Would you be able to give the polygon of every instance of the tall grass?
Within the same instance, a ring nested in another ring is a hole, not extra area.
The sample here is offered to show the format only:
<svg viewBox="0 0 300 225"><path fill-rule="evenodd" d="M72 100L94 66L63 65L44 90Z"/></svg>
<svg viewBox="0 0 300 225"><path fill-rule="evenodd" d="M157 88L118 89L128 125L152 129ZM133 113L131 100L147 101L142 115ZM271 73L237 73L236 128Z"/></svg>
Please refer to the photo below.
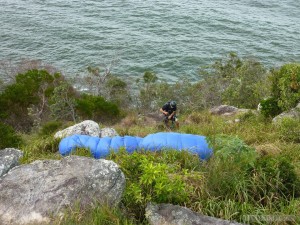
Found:
<svg viewBox="0 0 300 225"><path fill-rule="evenodd" d="M63 225L137 225L141 223L137 221L128 214L125 210L118 207L111 207L103 205L97 204L92 207L85 209L81 209L77 206L64 210L64 217L57 217L52 219L52 224ZM147 225L147 223L143 223L143 224Z"/></svg>

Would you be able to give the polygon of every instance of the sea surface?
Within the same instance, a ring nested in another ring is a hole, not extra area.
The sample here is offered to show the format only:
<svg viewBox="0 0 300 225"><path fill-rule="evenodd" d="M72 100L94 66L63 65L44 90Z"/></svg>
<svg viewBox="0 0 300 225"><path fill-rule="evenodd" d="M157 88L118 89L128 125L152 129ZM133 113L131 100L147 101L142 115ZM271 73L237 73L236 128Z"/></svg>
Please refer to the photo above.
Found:
<svg viewBox="0 0 300 225"><path fill-rule="evenodd" d="M68 76L85 73L87 66L110 67L112 73L120 76L141 77L146 70L151 70L156 73L158 77L169 80L176 80L183 76L196 77L200 66L209 65L219 59L223 58L230 52L235 52L241 57L253 56L267 67L279 66L289 62L300 62L300 0L294 0L161 0L31 0L0 0L0 60L39 59L58 68Z"/></svg>

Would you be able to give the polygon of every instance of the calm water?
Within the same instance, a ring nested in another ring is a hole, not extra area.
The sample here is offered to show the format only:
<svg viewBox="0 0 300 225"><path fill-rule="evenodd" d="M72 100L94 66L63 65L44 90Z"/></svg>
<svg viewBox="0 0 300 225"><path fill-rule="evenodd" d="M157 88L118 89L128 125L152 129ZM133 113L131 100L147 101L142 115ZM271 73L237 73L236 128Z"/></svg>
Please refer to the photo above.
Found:
<svg viewBox="0 0 300 225"><path fill-rule="evenodd" d="M142 75L145 70L153 70L159 77L175 80L182 75L195 76L200 65L210 64L216 60L222 58L231 51L236 51L241 57L251 55L256 57L268 67L281 65L287 62L300 61L300 0L179 0L89 0L0 0L0 60L9 59L17 61L21 58L34 59L40 59L47 63L54 65L68 75L79 73L85 70L88 65L107 65L114 61L112 72L117 75L138 77Z"/></svg>

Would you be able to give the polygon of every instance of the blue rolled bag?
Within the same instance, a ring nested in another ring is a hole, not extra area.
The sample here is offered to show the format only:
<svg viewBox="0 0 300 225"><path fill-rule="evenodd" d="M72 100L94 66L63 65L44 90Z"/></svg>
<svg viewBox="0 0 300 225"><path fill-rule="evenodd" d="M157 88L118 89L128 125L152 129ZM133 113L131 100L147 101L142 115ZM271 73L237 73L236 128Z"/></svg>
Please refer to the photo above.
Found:
<svg viewBox="0 0 300 225"><path fill-rule="evenodd" d="M161 133L150 134L143 138L135 136L126 136L122 137L120 136L99 138L86 135L73 135L62 139L59 145L59 151L62 156L70 155L76 148L86 148L90 150L94 158L98 159L100 158L104 158L112 151L117 152L121 147L126 149L127 152L131 153L136 150L160 151L166 149L174 149L180 151L185 150L198 155L200 159L205 160L211 157L213 153L207 142L206 137L198 135L177 133L173 132L159 132Z"/></svg>

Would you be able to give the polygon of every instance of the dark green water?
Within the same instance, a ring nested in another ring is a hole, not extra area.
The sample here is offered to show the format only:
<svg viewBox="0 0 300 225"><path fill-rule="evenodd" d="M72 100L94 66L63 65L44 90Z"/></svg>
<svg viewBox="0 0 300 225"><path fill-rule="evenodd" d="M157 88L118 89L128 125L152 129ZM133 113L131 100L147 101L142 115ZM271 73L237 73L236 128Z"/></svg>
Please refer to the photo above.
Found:
<svg viewBox="0 0 300 225"><path fill-rule="evenodd" d="M0 0L0 60L9 60L17 61L22 58L33 59L39 59L60 69L67 75L72 76L85 70L88 65L108 65L113 61L112 73L122 76L128 76L137 77L142 75L145 70L153 70L159 77L174 80L182 75L195 76L200 65L210 64L226 55L231 51L235 51L241 56L255 56L268 67L281 65L288 62L300 61L300 0L196 0L151 0L116 0L112 1L98 0Z"/></svg>

